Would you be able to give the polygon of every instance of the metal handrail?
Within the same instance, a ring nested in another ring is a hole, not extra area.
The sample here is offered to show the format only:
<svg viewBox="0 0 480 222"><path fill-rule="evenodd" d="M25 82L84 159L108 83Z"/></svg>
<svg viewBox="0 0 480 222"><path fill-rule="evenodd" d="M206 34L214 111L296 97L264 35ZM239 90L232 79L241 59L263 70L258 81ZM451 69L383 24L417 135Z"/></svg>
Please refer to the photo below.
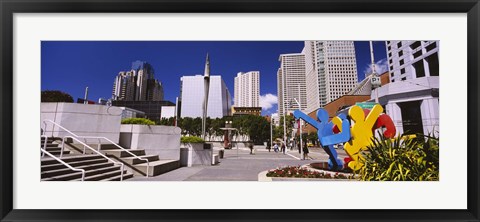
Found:
<svg viewBox="0 0 480 222"><path fill-rule="evenodd" d="M109 139L105 137L89 136L78 136L78 138L91 139L98 139L99 142L97 146L97 149L100 150L101 139L103 139L110 143L114 145L123 151L127 152L129 154L137 159L144 161L146 161L147 165L146 176L147 178L149 175L149 160L145 158L140 157L128 150L115 143ZM84 149L84 154L85 152L85 147Z"/></svg>
<svg viewBox="0 0 480 222"><path fill-rule="evenodd" d="M65 141L66 138L70 138L77 141L78 142L84 146L84 155L85 153L85 147L89 148L90 149L104 158L114 163L114 165L120 164L121 166L121 176L120 180L122 181L123 180L124 168L124 164L120 162L115 161L106 156L98 151L89 146L85 143L78 139L77 140L78 135L75 134L67 129L56 123L50 120L45 120L43 121L45 128L44 133L46 130L46 123L47 121L57 126L62 129L68 133L72 135L73 136L64 136L62 139L62 145L60 154L60 158L62 158L63 154L64 147ZM43 134L42 137L44 136Z"/></svg>
<svg viewBox="0 0 480 222"><path fill-rule="evenodd" d="M98 151L84 143L80 140L72 136L64 136L62 140L62 146L61 151L60 158L62 157L63 153L64 142L66 138L70 138L77 141L78 142L84 146L84 148L86 147L90 149L101 156L109 161L111 161L115 165L120 164L121 168L121 176L120 180L123 181L124 168L124 164L120 162L115 161Z"/></svg>
<svg viewBox="0 0 480 222"><path fill-rule="evenodd" d="M149 160L145 158L142 158L115 143L109 139L105 137L87 136L79 136L51 120L44 120L45 130L46 128L46 121L50 122L55 125L77 138L92 139L98 139L97 149L100 151L101 139L103 139L121 149L121 150L126 152L137 159L144 161L146 161L147 164L146 177L149 177ZM63 155L64 143L62 140L61 156ZM83 154L85 154L85 146L84 144ZM85 142L86 144L86 140L84 140Z"/></svg>
<svg viewBox="0 0 480 222"><path fill-rule="evenodd" d="M85 171L86 170L82 169L75 168L71 166L67 163L63 161L47 151L41 148L41 150L42 154L46 154L51 157L57 161L61 163L70 169L74 171L78 171L82 172L82 181L84 181L85 177Z"/></svg>
<svg viewBox="0 0 480 222"><path fill-rule="evenodd" d="M42 136L41 134L41 138L45 138L43 146L43 149L46 150L46 148L48 137L47 136L43 134ZM45 153L42 152L42 157L44 157ZM42 150L42 147L41 148Z"/></svg>

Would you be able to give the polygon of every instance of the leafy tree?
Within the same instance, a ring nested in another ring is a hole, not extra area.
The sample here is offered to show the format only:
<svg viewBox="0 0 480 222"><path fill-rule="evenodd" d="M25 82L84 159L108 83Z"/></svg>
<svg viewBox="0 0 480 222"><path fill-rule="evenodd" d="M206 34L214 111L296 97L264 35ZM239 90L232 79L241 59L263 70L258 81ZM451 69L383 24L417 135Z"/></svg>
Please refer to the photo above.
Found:
<svg viewBox="0 0 480 222"><path fill-rule="evenodd" d="M293 116L287 115L286 118L286 135L287 137L291 136L291 133L293 128L293 124L295 124L295 120ZM280 123L278 127L276 127L276 131L275 138L281 138L283 142L284 131L283 124L284 118L282 115L280 118Z"/></svg>
<svg viewBox="0 0 480 222"><path fill-rule="evenodd" d="M265 118L261 116L249 115L244 115L233 118L233 127L237 128L240 135L247 135L253 143L257 144L261 144L266 141L270 139L270 124Z"/></svg>
<svg viewBox="0 0 480 222"><path fill-rule="evenodd" d="M67 102L71 103L74 102L72 96L64 92L56 90L46 90L41 92L41 102Z"/></svg>
<svg viewBox="0 0 480 222"><path fill-rule="evenodd" d="M157 125L159 125L174 126L175 124L175 118L173 117L169 117L171 118L163 118L155 123L157 123Z"/></svg>

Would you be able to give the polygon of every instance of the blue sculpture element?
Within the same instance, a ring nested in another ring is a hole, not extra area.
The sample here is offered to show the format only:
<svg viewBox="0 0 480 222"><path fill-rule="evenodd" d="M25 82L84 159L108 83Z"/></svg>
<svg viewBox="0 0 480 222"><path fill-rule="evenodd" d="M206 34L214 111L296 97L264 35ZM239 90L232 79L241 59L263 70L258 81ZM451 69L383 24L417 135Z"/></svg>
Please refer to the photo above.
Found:
<svg viewBox="0 0 480 222"><path fill-rule="evenodd" d="M317 114L317 121L312 118L299 110L294 110L293 114L296 119L302 119L317 129L317 133L320 143L322 147L329 156L329 170L339 170L343 168L343 161L339 159L336 151L333 146L334 144L343 143L349 141L351 136L350 131L350 122L347 120L345 115L341 114L338 116L342 121L342 130L338 134L334 134L333 129L334 124L332 122L328 122L329 117L327 112L323 109L318 109Z"/></svg>

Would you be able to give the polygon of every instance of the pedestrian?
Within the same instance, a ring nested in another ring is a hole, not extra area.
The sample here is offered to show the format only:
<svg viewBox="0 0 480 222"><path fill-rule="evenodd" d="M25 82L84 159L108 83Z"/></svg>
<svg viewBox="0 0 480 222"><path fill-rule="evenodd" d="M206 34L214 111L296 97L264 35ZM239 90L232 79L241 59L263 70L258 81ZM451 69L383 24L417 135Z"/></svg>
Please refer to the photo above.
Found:
<svg viewBox="0 0 480 222"><path fill-rule="evenodd" d="M253 145L251 142L248 146L250 150L250 154L253 155L254 153L253 149Z"/></svg>
<svg viewBox="0 0 480 222"><path fill-rule="evenodd" d="M285 143L282 143L282 144L281 148L283 153L285 154L286 152L286 148Z"/></svg>
<svg viewBox="0 0 480 222"><path fill-rule="evenodd" d="M299 143L301 142L297 143L297 148L300 155L301 153L301 143Z"/></svg>
<svg viewBox="0 0 480 222"><path fill-rule="evenodd" d="M303 159L305 160L309 158L308 154L309 152L308 146L306 144L303 148Z"/></svg>
<svg viewBox="0 0 480 222"><path fill-rule="evenodd" d="M266 148L270 153L271 149L270 144L267 144Z"/></svg>
<svg viewBox="0 0 480 222"><path fill-rule="evenodd" d="M278 146L276 142L273 148L274 150L274 152L278 152Z"/></svg>

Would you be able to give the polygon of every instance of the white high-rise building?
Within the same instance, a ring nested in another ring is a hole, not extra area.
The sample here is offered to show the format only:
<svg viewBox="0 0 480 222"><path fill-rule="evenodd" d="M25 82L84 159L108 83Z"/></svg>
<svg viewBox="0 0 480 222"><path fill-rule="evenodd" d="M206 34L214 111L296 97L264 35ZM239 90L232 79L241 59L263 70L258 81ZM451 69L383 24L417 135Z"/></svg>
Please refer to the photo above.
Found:
<svg viewBox="0 0 480 222"><path fill-rule="evenodd" d="M259 107L259 96L260 88L259 79L260 71L251 71L246 73L240 72L238 73L234 80L234 97L235 107Z"/></svg>
<svg viewBox="0 0 480 222"><path fill-rule="evenodd" d="M319 108L323 107L327 104L346 94L354 88L358 84L357 70L354 41L305 41L303 52L305 56L306 86L307 112L311 112Z"/></svg>
<svg viewBox="0 0 480 222"><path fill-rule="evenodd" d="M194 118L198 117L202 117L203 113L202 112L204 88L204 75L196 75L194 76L185 76L181 77L181 91L179 100L181 104L181 111L180 113L181 117L190 117ZM231 109L231 95L226 85L221 76L210 76L210 81L208 103L207 116L211 118L221 118L230 115Z"/></svg>
<svg viewBox="0 0 480 222"><path fill-rule="evenodd" d="M411 79L433 76L439 76L439 62L438 57L439 45L439 41L386 41L388 60L390 75L390 82L396 82Z"/></svg>
<svg viewBox="0 0 480 222"><path fill-rule="evenodd" d="M294 100L295 97L301 106L301 110L305 110L307 107L306 97L305 68L305 57L303 53L293 53L291 54L282 54L279 56L280 66L277 73L278 104L279 114L281 117L286 113L293 112L295 110L300 108ZM284 110L285 107L286 112Z"/></svg>
<svg viewBox="0 0 480 222"><path fill-rule="evenodd" d="M380 104L384 106L387 114L392 118L398 133L402 134L404 133L409 134L418 133L439 135L439 41L386 41L386 46L390 75L390 83L375 90L372 94L371 98L377 97Z"/></svg>

